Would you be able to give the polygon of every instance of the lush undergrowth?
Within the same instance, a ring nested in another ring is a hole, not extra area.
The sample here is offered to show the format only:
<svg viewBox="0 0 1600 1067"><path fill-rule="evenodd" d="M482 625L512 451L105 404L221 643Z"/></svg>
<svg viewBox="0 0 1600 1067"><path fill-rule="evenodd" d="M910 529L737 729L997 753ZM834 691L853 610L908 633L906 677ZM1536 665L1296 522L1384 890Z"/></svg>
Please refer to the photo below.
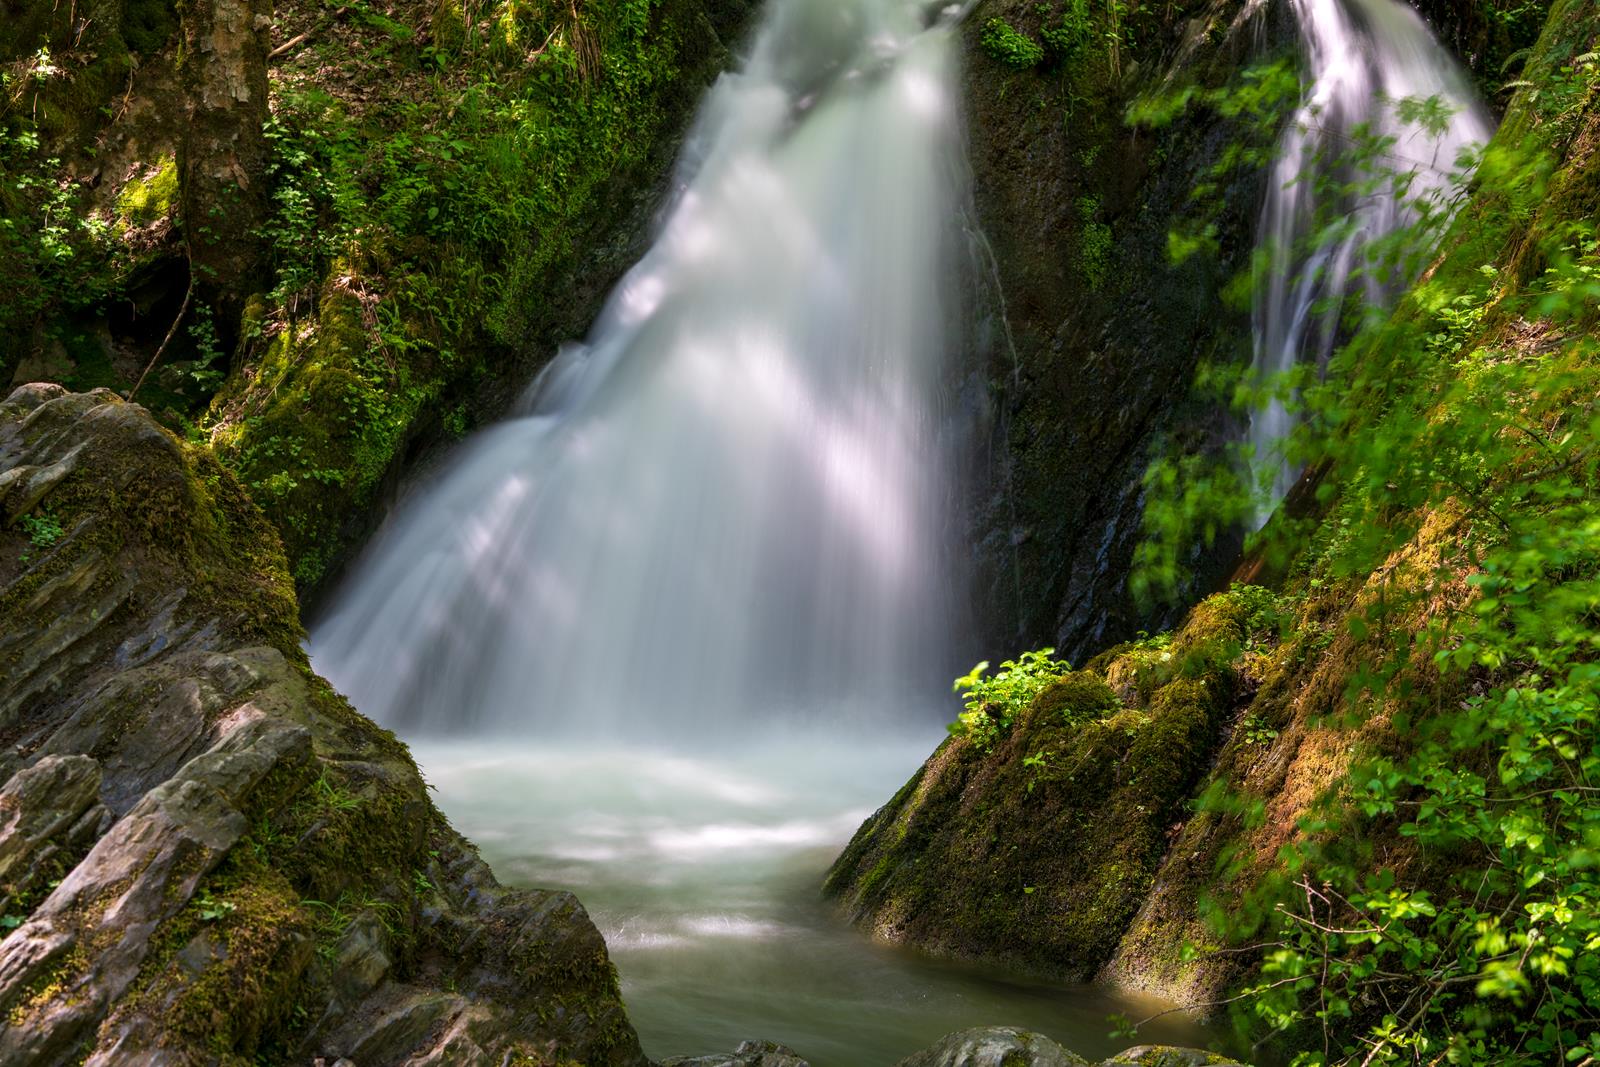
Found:
<svg viewBox="0 0 1600 1067"><path fill-rule="evenodd" d="M1111 967L1113 975L1215 993L1252 1040L1302 1064L1593 1063L1600 1059L1600 425L1596 324L1600 322L1600 53L1593 10L1559 2L1538 45L1523 54L1503 128L1453 194L1417 205L1417 225L1371 248L1364 270L1410 288L1392 316L1354 302L1341 313L1349 339L1324 375L1255 383L1235 364L1201 367L1197 390L1246 412L1276 396L1297 411L1298 427L1279 455L1173 456L1152 466L1135 590L1150 599L1180 590L1194 546L1247 522L1271 503L1266 485L1282 460L1308 473L1253 544L1246 573L1282 589L1283 641L1241 667L1249 681L1193 817ZM1062 669L1047 649L957 681L970 703L953 728L992 760L1013 758L1000 743ZM1294 78L1282 64L1251 69L1222 90L1177 89L1140 100L1131 119L1159 126L1189 107L1212 108L1269 134ZM1408 190L1414 176L1394 165L1390 142L1358 136L1338 181ZM1209 254L1217 189L1201 186L1169 243L1174 258ZM987 27L983 43L1002 64L1046 63L1047 49L1008 24ZM1271 137L1244 137L1219 168L1261 166ZM1167 654L1166 635L1117 651L1120 663ZM1437 101L1396 101L1417 124L1439 123ZM1257 282L1248 271L1231 288L1243 301ZM1343 219L1327 217L1315 239L1339 234ZM1188 944L1169 958L1176 930Z"/></svg>
<svg viewBox="0 0 1600 1067"><path fill-rule="evenodd" d="M217 279L202 252L220 240L211 217L184 218L191 183L180 114L189 82L204 63L184 54L179 19L144 28L133 9L116 8L106 30L87 32L41 7L0 38L0 60L7 60L0 115L0 275L11 294L0 313L0 384L15 377L131 392L173 427L212 445L279 527L300 587L314 586L362 534L384 486L414 452L496 414L561 340L581 333L610 281L627 263L626 234L641 232L671 155L670 137L727 57L723 35L737 34L746 4L663 0L466 4L333 4L281 2L252 62L265 64L269 97L261 172L238 174L240 195L263 218L237 259L256 265L239 279ZM121 58L114 77L102 70L107 55ZM226 300L207 295L226 280Z"/></svg>
<svg viewBox="0 0 1600 1067"><path fill-rule="evenodd" d="M444 4L421 19L399 22L371 10L326 43L323 57L283 72L276 81L272 121L274 205L269 232L276 285L250 308L244 325L245 369L226 384L198 425L282 527L299 582L315 583L344 548L343 524L373 505L375 491L422 420L457 435L484 414L474 402L473 385L531 365L550 325L570 326L563 281L612 175L645 164L664 114L662 95L679 71L678 29L648 0L585 4L500 4L468 13ZM332 93L322 67L356 41L362 53Z"/></svg>
<svg viewBox="0 0 1600 1067"><path fill-rule="evenodd" d="M1343 768L1302 811L1269 870L1256 868L1248 900L1214 909L1214 930L1258 955L1260 970L1237 996L1256 1021L1307 1063L1590 1063L1600 1056L1600 569L1600 412L1595 327L1600 317L1600 246L1595 229L1600 72L1592 10L1561 3L1441 245L1437 212L1375 255L1368 269L1418 272L1395 248L1442 248L1391 318L1351 310L1352 336L1323 379L1268 386L1298 405L1300 424L1285 454L1304 471L1297 517L1281 513L1255 543L1262 570L1308 598L1296 626L1319 631L1332 614L1340 644L1301 673L1331 669L1340 684L1325 707L1295 712L1352 738ZM1242 457L1226 467L1159 466L1152 472L1145 590L1169 584L1186 540L1260 507L1260 487L1242 472L1276 466L1276 457ZM1203 804L1259 827L1269 801L1220 779ZM1243 856L1234 853L1224 883L1237 888ZM1244 388L1240 402L1260 401L1260 389Z"/></svg>

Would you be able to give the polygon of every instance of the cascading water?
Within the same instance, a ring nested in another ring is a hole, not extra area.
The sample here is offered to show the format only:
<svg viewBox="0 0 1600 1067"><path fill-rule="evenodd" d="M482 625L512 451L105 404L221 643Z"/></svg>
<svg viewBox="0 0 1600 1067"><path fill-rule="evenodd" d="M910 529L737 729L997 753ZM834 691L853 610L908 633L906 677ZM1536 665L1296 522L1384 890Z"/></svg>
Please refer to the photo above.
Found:
<svg viewBox="0 0 1600 1067"><path fill-rule="evenodd" d="M400 511L311 636L315 666L374 718L410 732L657 734L694 740L773 718L838 714L842 704L871 721L948 677L952 524L938 408L945 367L953 234L962 192L950 25L960 14L900 0L777 0L746 66L714 87L681 159L679 193L655 245L613 293L587 344L566 350L531 389L524 412L473 438L439 481Z"/></svg>
<svg viewBox="0 0 1600 1067"><path fill-rule="evenodd" d="M943 339L959 335L953 275L961 257L965 178L953 92L955 8L936 10L902 0L772 0L748 64L713 88L680 166L680 191L655 245L615 291L586 345L564 352L531 389L521 413L469 441L443 475L401 510L311 635L313 663L365 711L409 737L444 809L508 881L577 890L608 940L632 1021L652 1055L728 1047L753 1034L785 1041L831 1067L890 1063L957 1027L1004 1021L1036 1027L1087 1051L1104 1050L1107 1011L1148 1014L1151 1005L1104 991L1018 986L878 947L845 926L818 898L823 873L851 832L922 760L951 714L946 631L955 612L954 495L947 487L941 389L954 375ZM1194 1029L1172 1018L1163 1036L1184 1041Z"/></svg>
<svg viewBox="0 0 1600 1067"><path fill-rule="evenodd" d="M1420 204L1445 208L1461 177L1458 164L1467 148L1486 143L1494 128L1464 74L1414 11L1398 0L1291 0L1308 63L1309 83L1302 104L1280 140L1261 221L1258 244L1269 256L1254 310L1255 380L1270 384L1306 362L1324 370L1339 337L1340 312L1348 295L1359 292L1370 307L1385 308L1408 279L1371 268L1365 255L1376 242L1417 221ZM1294 427L1294 415L1276 398L1253 417L1249 435L1260 470L1275 470L1272 501L1283 499L1296 473L1278 454L1279 445ZM1429 119L1407 114L1407 103L1434 102ZM1363 158L1363 145L1379 147L1375 158Z"/></svg>

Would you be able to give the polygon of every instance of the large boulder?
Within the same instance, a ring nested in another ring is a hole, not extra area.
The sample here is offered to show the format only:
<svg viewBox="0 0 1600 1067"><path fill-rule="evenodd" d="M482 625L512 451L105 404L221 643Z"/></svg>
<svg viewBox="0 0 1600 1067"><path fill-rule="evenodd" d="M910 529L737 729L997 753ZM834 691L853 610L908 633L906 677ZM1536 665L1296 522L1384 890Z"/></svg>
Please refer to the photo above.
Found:
<svg viewBox="0 0 1600 1067"><path fill-rule="evenodd" d="M505 889L436 810L404 745L357 713L307 668L291 585L275 533L206 450L175 439L138 407L102 390L86 395L34 384L0 402L0 747L0 1061L12 1066L351 1061L361 1064L645 1063L600 934L570 893Z"/></svg>

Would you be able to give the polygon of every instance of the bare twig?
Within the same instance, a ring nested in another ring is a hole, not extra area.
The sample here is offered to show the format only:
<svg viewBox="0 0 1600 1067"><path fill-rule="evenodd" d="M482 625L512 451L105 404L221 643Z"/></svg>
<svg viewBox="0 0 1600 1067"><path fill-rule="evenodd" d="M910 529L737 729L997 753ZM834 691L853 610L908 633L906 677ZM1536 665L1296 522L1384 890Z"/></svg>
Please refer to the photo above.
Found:
<svg viewBox="0 0 1600 1067"><path fill-rule="evenodd" d="M190 305L194 288L195 272L191 263L189 274L189 283L181 306L162 342L125 398L132 402L152 369L157 365L176 332Z"/></svg>
<svg viewBox="0 0 1600 1067"><path fill-rule="evenodd" d="M269 62L286 54L312 37L312 31L302 33L269 51L266 58Z"/></svg>

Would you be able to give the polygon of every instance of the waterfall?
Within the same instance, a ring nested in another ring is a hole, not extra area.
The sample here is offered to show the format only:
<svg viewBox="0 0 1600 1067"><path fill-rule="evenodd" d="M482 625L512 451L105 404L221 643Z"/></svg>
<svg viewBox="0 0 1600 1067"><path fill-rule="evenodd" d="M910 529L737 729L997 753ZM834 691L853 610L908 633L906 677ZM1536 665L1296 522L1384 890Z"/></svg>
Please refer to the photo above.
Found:
<svg viewBox="0 0 1600 1067"><path fill-rule="evenodd" d="M1370 269L1366 254L1377 241L1417 221L1419 203L1445 208L1459 181L1458 162L1467 147L1486 143L1494 128L1464 74L1416 13L1399 0L1291 0L1308 65L1307 89L1299 109L1281 136L1260 224L1258 244L1268 255L1254 310L1254 378L1269 384L1305 362L1324 370L1340 336L1340 312L1348 295L1360 294L1369 307L1386 308L1409 279ZM1276 398L1252 418L1250 438L1258 466L1275 470L1272 502L1286 495L1297 473L1276 452L1294 426L1294 415ZM1448 113L1441 122L1425 123L1405 114L1407 101L1436 100ZM1363 132L1386 142L1381 154L1364 165L1359 159ZM1398 185L1371 170L1373 164L1405 178Z"/></svg>
<svg viewBox="0 0 1600 1067"><path fill-rule="evenodd" d="M906 713L930 687L947 688L953 517L939 407L946 380L956 220L963 191L952 28L960 13L897 0L773 0L745 64L713 87L678 162L677 191L653 246L616 288L585 343L570 346L536 379L515 415L465 441L442 474L408 498L344 583L308 643L315 667L371 717L411 733L571 733L686 736L699 743L764 718L849 717L854 730ZM922 718L945 718L948 708L927 704Z"/></svg>

